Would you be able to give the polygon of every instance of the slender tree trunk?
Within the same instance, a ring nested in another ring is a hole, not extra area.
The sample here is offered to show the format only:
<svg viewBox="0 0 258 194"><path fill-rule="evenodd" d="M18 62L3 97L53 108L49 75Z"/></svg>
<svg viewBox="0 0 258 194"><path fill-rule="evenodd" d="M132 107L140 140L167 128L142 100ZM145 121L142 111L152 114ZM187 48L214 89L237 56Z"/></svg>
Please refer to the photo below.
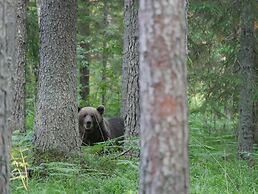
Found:
<svg viewBox="0 0 258 194"><path fill-rule="evenodd" d="M13 103L12 101L13 107L12 105L11 129L12 131L17 129L21 132L26 132L25 123L25 74L26 52L27 31L26 28L26 19L27 5L28 1L26 0L17 0L17 26L16 49L16 65L14 68L15 76L14 76L12 81L13 95Z"/></svg>
<svg viewBox="0 0 258 194"><path fill-rule="evenodd" d="M80 67L80 82L81 86L80 95L82 100L87 101L88 101L88 97L90 92L89 83L90 74L89 70L90 58L89 52L90 48L90 44L87 42L83 41L80 46L82 47L84 52L83 63ZM90 35L90 25L89 20L84 20L79 24L79 28L80 36L81 34L84 38L85 39L89 37ZM89 2L89 0L83 0L85 1L81 1L85 4L84 7L85 7L82 12L81 14L82 14L87 17L88 16L90 15Z"/></svg>
<svg viewBox="0 0 258 194"><path fill-rule="evenodd" d="M38 97L36 114L35 119L34 143L36 151L56 153L57 152L63 155L68 155L79 150L80 142L79 138L76 89L76 30L77 0L68 0L64 1L60 0L41 0L40 15L40 59L39 76Z"/></svg>
<svg viewBox="0 0 258 194"><path fill-rule="evenodd" d="M253 111L254 103L253 99L255 83L254 82L255 79L254 74L254 58L255 54L254 23L254 0L242 0L241 26L240 45L240 59L241 77L242 85L240 93L240 121L239 138L238 153L240 159L249 159L249 153L251 153L253 148L253 132L254 124Z"/></svg>
<svg viewBox="0 0 258 194"><path fill-rule="evenodd" d="M89 45L86 44L88 43L85 43L80 46L85 49L84 56L85 57L84 60L85 60L83 64L81 64L80 69L80 82L81 86L80 95L82 100L87 101L88 101L88 99L90 91L89 83L90 75L89 65L89 61L86 60L89 60L89 55L87 53L89 50Z"/></svg>
<svg viewBox="0 0 258 194"><path fill-rule="evenodd" d="M108 12L108 1L106 0L104 0L103 15L103 31L104 29L103 36L103 43L102 60L102 83L103 83L105 87L102 87L101 98L101 102L105 107L106 101L106 91L107 89L105 85L106 85L106 76L107 62L108 58L107 51L107 43L106 34L105 30L106 30L108 24L107 20Z"/></svg>
<svg viewBox="0 0 258 194"><path fill-rule="evenodd" d="M140 126L139 120L140 115L139 92L139 41L138 18L138 0L125 0L124 5L124 10L125 14L124 25L125 28L124 33L124 50L123 67L122 100L122 112L125 124L126 132L126 138L128 141L129 146L133 143L129 140L137 135L138 137Z"/></svg>
<svg viewBox="0 0 258 194"><path fill-rule="evenodd" d="M141 128L141 165L140 188L140 193L156 194L181 193L189 193L188 151L187 147L188 143L187 110L186 87L186 76L185 17L184 1L180 0L168 1L164 0L154 1L141 0L140 3L140 65L140 74L141 116L140 122Z"/></svg>
<svg viewBox="0 0 258 194"><path fill-rule="evenodd" d="M41 0L35 0L37 11L37 23L38 25L34 27L36 28L30 29L28 27L28 36L30 36L29 31L34 31L30 33L33 34L33 38L35 38L37 43L38 44L33 46L34 48L30 51L28 51L33 53L33 63L31 67L30 73L31 77L28 77L30 76L26 74L26 77L31 79L31 80L33 84L33 93L34 105L36 106L37 101L38 86L39 72L39 43L40 45L39 37L40 19L40 8ZM29 21L33 22L32 20L28 20L29 23ZM30 44L28 40L28 45ZM37 38L35 37L36 35L37 37ZM32 41L31 44L33 44ZM27 70L26 73L28 73ZM35 106L35 110L36 108Z"/></svg>
<svg viewBox="0 0 258 194"><path fill-rule="evenodd" d="M41 0L36 0L37 8L38 22L39 27L40 25L40 16L39 18L40 14L41 2Z"/></svg>
<svg viewBox="0 0 258 194"><path fill-rule="evenodd" d="M9 182L9 157L11 144L10 137L11 132L9 126L9 122L8 120L11 115L11 87L11 80L13 67L15 63L15 31L15 20L16 16L15 9L15 1L11 0L0 0L0 46L0 92L0 156L1 160L0 165L0 194L6 194L10 193Z"/></svg>
<svg viewBox="0 0 258 194"><path fill-rule="evenodd" d="M188 55L188 12L189 4L189 0L184 0L185 5L184 3L185 13L185 31L186 29L185 38L185 43L186 55Z"/></svg>

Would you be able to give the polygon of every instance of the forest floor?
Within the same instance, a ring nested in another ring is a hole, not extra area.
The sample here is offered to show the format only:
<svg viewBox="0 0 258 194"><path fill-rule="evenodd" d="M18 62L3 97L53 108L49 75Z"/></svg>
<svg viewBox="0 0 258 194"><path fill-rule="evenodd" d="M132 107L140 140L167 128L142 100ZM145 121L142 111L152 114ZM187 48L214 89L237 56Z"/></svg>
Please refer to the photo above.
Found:
<svg viewBox="0 0 258 194"><path fill-rule="evenodd" d="M12 168L11 187L12 193L17 194L23 193L38 194L87 194L131 194L138 193L139 171L139 158L135 157L129 159L122 155L122 149L111 144L99 144L94 146L82 148L83 154L69 163L55 162L44 163L38 166L33 165L31 138L31 131L26 135L15 133L13 137L12 160ZM250 161L239 161L236 154L237 150L237 140L234 132L230 132L218 129L214 130L204 128L202 123L196 118L189 122L190 129L189 144L190 187L191 193L205 194L232 193L244 194L253 193L258 193L258 167L255 161L258 161L258 150L256 149L253 155L254 160ZM31 178L25 172L27 168L32 169L33 173Z"/></svg>

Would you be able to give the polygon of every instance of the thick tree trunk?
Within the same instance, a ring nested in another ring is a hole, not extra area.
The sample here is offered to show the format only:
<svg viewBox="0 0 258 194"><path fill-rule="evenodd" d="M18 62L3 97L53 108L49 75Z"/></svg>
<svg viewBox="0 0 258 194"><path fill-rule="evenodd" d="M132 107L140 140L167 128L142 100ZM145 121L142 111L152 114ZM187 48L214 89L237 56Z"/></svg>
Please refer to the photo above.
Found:
<svg viewBox="0 0 258 194"><path fill-rule="evenodd" d="M88 42L84 41L80 45L84 52L83 62L84 62L80 67L80 82L81 86L80 95L81 99L85 101L88 101L88 97L90 92L89 83L90 74L89 69L90 56L89 54L90 46ZM90 35L90 24L88 20L82 20L79 25L79 29L80 35L84 37L84 39L88 38ZM81 1L85 4L84 6L85 8L83 9L81 14L82 14L87 17L88 16L90 15L89 2L88 0L83 0L85 1Z"/></svg>
<svg viewBox="0 0 258 194"><path fill-rule="evenodd" d="M37 151L42 152L49 151L58 152L64 154L69 154L75 151L79 150L80 142L79 138L76 90L76 20L77 0L68 0L64 1L60 0L41 0L40 15L40 59L39 76L38 97L36 115L35 119L34 144Z"/></svg>
<svg viewBox="0 0 258 194"><path fill-rule="evenodd" d="M125 16L124 23L125 27L124 36L124 47L123 70L123 84L122 93L123 91L122 98L122 108L126 131L126 136L129 137L133 136L137 136L139 132L139 116L140 112L139 103L139 48L138 15L138 1L134 0L125 0L124 11L125 9Z"/></svg>
<svg viewBox="0 0 258 194"><path fill-rule="evenodd" d="M185 18L184 1L180 0L168 1L165 0L155 1L140 0L140 7L140 74L141 116L140 122L141 128L141 165L140 188L140 193L157 194L178 193L189 193L188 147L187 107L186 90L186 65L185 32Z"/></svg>
<svg viewBox="0 0 258 194"><path fill-rule="evenodd" d="M11 114L10 115L11 106L10 108L11 100L11 89L10 85L11 81L13 67L15 63L14 51L15 47L15 20L16 16L15 9L15 1L11 0L0 0L0 54L0 101L0 156L1 160L0 165L0 194L6 194L10 193L9 184L9 157L11 144L10 139L10 135L11 133L8 120Z"/></svg>
<svg viewBox="0 0 258 194"><path fill-rule="evenodd" d="M11 130L13 131L17 129L21 132L25 132L26 131L25 124L25 74L26 52L26 43L27 39L26 20L27 5L28 1L26 0L17 0L17 20L16 18L17 25L16 48L16 65L14 68L14 73L15 73L12 81L13 95L11 124Z"/></svg>
<svg viewBox="0 0 258 194"><path fill-rule="evenodd" d="M240 126L238 139L239 143L238 148L239 159L248 159L249 155L252 151L253 147L253 135L254 121L253 114L254 108L253 110L254 104L253 99L255 83L254 71L255 42L254 35L254 13L253 6L254 8L253 0L250 1L244 0L242 2L241 24L240 47L240 59L241 75L242 85L240 93Z"/></svg>

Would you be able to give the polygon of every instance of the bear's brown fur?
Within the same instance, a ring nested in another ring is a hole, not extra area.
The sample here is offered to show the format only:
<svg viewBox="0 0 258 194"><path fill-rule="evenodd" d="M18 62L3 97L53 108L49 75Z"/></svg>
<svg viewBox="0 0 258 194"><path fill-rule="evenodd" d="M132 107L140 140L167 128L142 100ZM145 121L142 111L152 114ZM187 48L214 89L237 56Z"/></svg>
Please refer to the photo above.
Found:
<svg viewBox="0 0 258 194"><path fill-rule="evenodd" d="M104 106L101 105L96 108L92 107L85 107L80 109L79 112L79 126L80 136L82 140L82 145L92 145L95 143L104 141L115 138L120 137L124 135L124 123L122 118L114 118L107 120L103 118L103 115L105 110Z"/></svg>

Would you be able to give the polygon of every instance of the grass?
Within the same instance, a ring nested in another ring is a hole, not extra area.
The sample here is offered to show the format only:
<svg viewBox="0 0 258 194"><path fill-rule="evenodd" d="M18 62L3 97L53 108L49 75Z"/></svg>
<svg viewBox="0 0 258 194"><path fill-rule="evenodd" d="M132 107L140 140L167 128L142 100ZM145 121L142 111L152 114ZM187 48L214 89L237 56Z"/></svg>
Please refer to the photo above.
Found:
<svg viewBox="0 0 258 194"><path fill-rule="evenodd" d="M127 160L124 156L116 157L122 150L118 151L116 147L105 144L101 144L91 147L83 147L81 156L68 163L62 162L55 162L45 163L38 166L32 166L32 160L31 145L30 140L31 134L23 136L23 135L16 133L13 138L13 147L12 154L13 158L12 163L12 171L17 177L12 177L11 186L12 193L23 194L21 193L42 194L57 194L62 193L73 194L90 193L95 194L108 193L113 194L128 193L137 193L138 187L138 159ZM24 174L20 177L20 172L24 172L27 167L33 171L33 176L30 178Z"/></svg>
<svg viewBox="0 0 258 194"><path fill-rule="evenodd" d="M237 144L233 136L227 135L218 137L214 136L208 136L204 137L196 135L191 136L193 142L190 146L190 160L191 182L191 193L236 193L244 193L242 194L251 193L258 193L258 187L257 169L250 167L248 161L239 161L236 155L237 149L236 151ZM254 157L256 161L258 156L254 155Z"/></svg>
<svg viewBox="0 0 258 194"><path fill-rule="evenodd" d="M24 135L16 133L13 137L12 164L12 173L17 176L12 177L11 186L12 193L17 194L27 193L34 194L102 194L133 194L138 193L139 171L138 167L139 163L139 158L128 159L123 156L119 156L123 151L107 144L101 144L90 147L83 147L82 152L83 154L69 163L55 162L48 163L37 166L32 166L31 141L31 133ZM190 126L189 158L191 193L202 194L213 194L235 193L239 194L258 193L258 170L255 164L252 167L248 161L239 161L236 155L237 141L233 130L224 131L207 129L203 126L198 118L191 117ZM26 168L33 169L33 175L30 179L26 174L22 174ZM257 161L258 153L257 148L252 157ZM18 176L21 172L22 176Z"/></svg>

